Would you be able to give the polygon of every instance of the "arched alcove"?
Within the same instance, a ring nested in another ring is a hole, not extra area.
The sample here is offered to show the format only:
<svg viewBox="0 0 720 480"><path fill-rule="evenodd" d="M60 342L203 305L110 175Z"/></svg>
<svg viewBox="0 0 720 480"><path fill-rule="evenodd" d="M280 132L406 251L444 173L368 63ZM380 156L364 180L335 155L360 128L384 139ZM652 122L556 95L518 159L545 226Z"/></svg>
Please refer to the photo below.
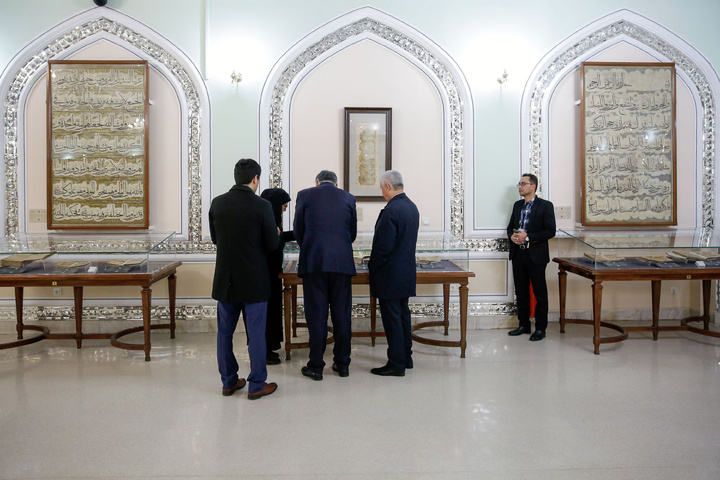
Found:
<svg viewBox="0 0 720 480"><path fill-rule="evenodd" d="M695 111L694 160L697 177L694 181L698 197L696 204L697 227L713 227L717 200L714 170L717 160L716 142L714 133L715 121L716 98L720 85L717 73L702 55L690 45L659 24L628 10L620 10L596 21L573 34L558 45L540 61L529 78L524 90L521 110L522 168L547 179L551 166L549 137L552 98L558 87L566 77L575 73L582 63L622 44L632 47L655 61L674 62L678 79L686 86ZM541 185L545 195L550 197L553 185L546 181Z"/></svg>
<svg viewBox="0 0 720 480"><path fill-rule="evenodd" d="M324 61L352 45L369 39L399 55L426 75L438 91L442 107L442 157L444 213L443 230L462 238L465 226L465 213L463 207L466 201L465 178L472 178L473 148L473 114L470 90L461 72L449 55L427 37L403 22L371 7L363 7L341 16L310 33L291 48L274 66L263 87L260 105L260 157L264 172L268 172L267 184L274 186L287 186L291 157L289 136L292 100L295 91L305 77Z"/></svg>
<svg viewBox="0 0 720 480"><path fill-rule="evenodd" d="M202 242L208 235L202 221L210 204L210 127L210 106L209 97L202 77L192 61L162 36L145 25L111 8L92 9L70 18L39 37L15 56L0 78L1 105L6 126L2 133L5 198L2 211L5 234L9 235L25 231L26 225L22 222L26 208L24 203L25 134L28 99L37 83L45 77L47 61L65 59L103 41L148 62L152 70L168 82L175 94L180 111L179 155L180 169L179 202L172 201L179 206L180 228L177 235L181 241L178 246L188 252L209 250L213 246Z"/></svg>

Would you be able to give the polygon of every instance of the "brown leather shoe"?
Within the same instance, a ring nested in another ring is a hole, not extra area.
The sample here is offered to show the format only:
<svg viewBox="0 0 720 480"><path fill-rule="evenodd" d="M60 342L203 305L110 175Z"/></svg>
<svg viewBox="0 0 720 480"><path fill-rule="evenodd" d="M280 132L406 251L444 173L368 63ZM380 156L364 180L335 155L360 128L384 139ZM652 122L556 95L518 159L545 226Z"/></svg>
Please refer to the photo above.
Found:
<svg viewBox="0 0 720 480"><path fill-rule="evenodd" d="M277 390L278 386L275 382L271 383L266 383L262 390L254 393L248 393L248 399L255 400L273 393Z"/></svg>
<svg viewBox="0 0 720 480"><path fill-rule="evenodd" d="M222 395L225 396L230 396L234 394L235 392L244 388L246 384L246 380L244 378L240 378L235 386L229 389L223 389L222 391Z"/></svg>

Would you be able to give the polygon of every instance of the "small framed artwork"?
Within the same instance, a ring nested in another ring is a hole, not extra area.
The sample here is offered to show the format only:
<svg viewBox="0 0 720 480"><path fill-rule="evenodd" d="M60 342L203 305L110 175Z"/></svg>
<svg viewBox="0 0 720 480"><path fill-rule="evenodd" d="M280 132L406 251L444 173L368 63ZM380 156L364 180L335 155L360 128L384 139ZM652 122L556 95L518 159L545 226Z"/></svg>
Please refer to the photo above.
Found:
<svg viewBox="0 0 720 480"><path fill-rule="evenodd" d="M589 226L677 226L677 178L675 67L674 63L606 63L584 62L582 66L581 166L582 180L582 225Z"/></svg>
<svg viewBox="0 0 720 480"><path fill-rule="evenodd" d="M355 196L358 201L384 201L380 187L380 175L385 171L391 169L391 140L392 108L355 108L345 107L344 149L344 189Z"/></svg>
<svg viewBox="0 0 720 480"><path fill-rule="evenodd" d="M47 108L47 229L148 229L149 198L148 153L149 149L148 68L147 61L48 61Z"/></svg>

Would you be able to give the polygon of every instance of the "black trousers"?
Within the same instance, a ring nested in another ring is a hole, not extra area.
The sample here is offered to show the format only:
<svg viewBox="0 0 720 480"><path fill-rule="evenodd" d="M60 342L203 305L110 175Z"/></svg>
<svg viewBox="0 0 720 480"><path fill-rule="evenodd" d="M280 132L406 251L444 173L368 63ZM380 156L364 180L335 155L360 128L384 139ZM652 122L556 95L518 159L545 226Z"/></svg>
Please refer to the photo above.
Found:
<svg viewBox="0 0 720 480"><path fill-rule="evenodd" d="M519 324L522 327L530 328L530 285L531 285L537 302L535 310L535 326L536 330L546 330L548 322L548 296L546 280L545 276L546 264L535 264L531 262L529 251L526 249L520 249L514 255L512 261L512 265L517 303Z"/></svg>
<svg viewBox="0 0 720 480"><path fill-rule="evenodd" d="M283 340L283 334L284 314L282 302L283 300L283 291L282 280L278 278L276 273L274 278L271 277L271 296L268 302L267 311L266 338L266 346L268 352L281 349L281 343Z"/></svg>
<svg viewBox="0 0 720 480"><path fill-rule="evenodd" d="M303 292L306 322L309 330L309 361L307 365L312 371L321 372L325 364L323 358L326 347L328 310L332 321L334 341L333 354L333 361L341 368L347 367L350 362L351 338L351 312L352 304L351 275L327 272L318 272L302 275Z"/></svg>
<svg viewBox="0 0 720 480"><path fill-rule="evenodd" d="M412 351L411 324L411 315L408 304L408 298L403 299L378 299L382 318L383 327L385 332L388 345L387 353L388 359L388 365L398 371L405 371L407 361L411 361Z"/></svg>

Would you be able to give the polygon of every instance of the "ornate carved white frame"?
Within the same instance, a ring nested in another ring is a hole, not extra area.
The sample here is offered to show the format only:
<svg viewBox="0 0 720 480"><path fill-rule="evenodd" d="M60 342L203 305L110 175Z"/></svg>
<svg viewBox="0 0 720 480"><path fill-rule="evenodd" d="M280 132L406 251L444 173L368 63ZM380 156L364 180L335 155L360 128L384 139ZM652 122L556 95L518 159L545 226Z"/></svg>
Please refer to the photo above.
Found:
<svg viewBox="0 0 720 480"><path fill-rule="evenodd" d="M473 151L473 110L470 89L461 71L450 56L431 40L410 26L372 7L363 7L343 15L315 30L295 44L274 66L263 87L260 104L260 157L264 172L268 172L268 184L278 187L287 186L288 164L291 160L289 144L289 112L294 91L305 76L326 59L356 42L370 40L397 53L424 73L435 86L440 94L443 112L443 158L444 174L443 189L446 200L443 230L449 231L459 238L463 238L464 228L465 178L472 175Z"/></svg>
<svg viewBox="0 0 720 480"><path fill-rule="evenodd" d="M581 63L603 50L625 41L663 62L675 62L677 74L684 83L688 85L697 107L697 124L701 126L696 136L697 148L696 163L702 178L698 179L700 198L697 203L701 209L697 216L700 227L713 228L717 203L715 169L717 153L715 134L716 96L720 89L720 81L716 72L706 59L692 46L665 28L629 10L619 10L594 22L567 38L540 61L529 78L523 94L521 114L522 168L548 180L549 136L549 107L554 89L562 79L579 67ZM547 180L541 183L547 197L552 186Z"/></svg>
<svg viewBox="0 0 720 480"><path fill-rule="evenodd" d="M109 7L93 8L69 19L42 35L15 56L0 78L0 106L3 112L4 128L2 135L5 198L0 198L3 206L5 236L19 233L24 225L18 197L24 188L24 182L20 181L23 174L24 106L32 86L44 77L47 60L66 58L87 45L102 40L114 43L147 60L150 66L169 81L175 90L181 107L181 118L187 119L181 126L182 183L186 188L181 189L183 197L181 213L183 231L177 233L180 241L173 247L184 253L214 250L212 244L202 242L208 235L202 221L210 202L210 101L202 75L189 58L170 42L149 27Z"/></svg>

